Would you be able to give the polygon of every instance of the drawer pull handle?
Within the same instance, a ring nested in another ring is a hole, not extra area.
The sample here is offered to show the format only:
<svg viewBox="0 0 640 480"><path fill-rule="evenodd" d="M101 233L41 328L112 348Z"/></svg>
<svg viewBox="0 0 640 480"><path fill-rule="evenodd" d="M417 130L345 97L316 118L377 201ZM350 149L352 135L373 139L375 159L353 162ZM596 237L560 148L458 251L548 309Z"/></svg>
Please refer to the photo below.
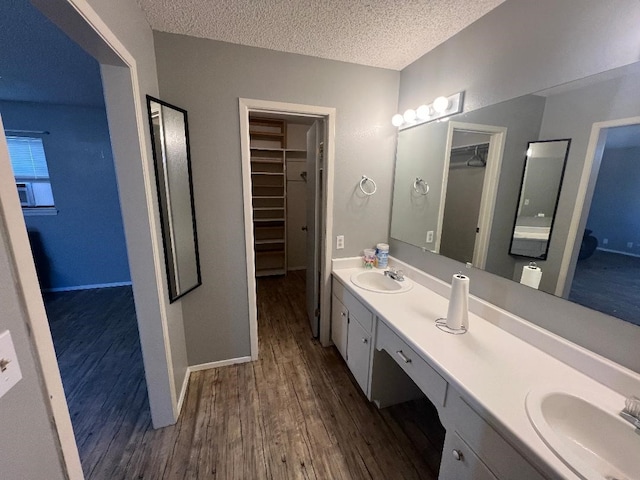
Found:
<svg viewBox="0 0 640 480"><path fill-rule="evenodd" d="M464 457L462 452L456 449L455 448L452 452L452 454L455 460L458 461L462 461Z"/></svg>
<svg viewBox="0 0 640 480"><path fill-rule="evenodd" d="M369 343L368 342L368 339L363 337L362 339L362 343L365 344Z"/></svg>
<svg viewBox="0 0 640 480"><path fill-rule="evenodd" d="M402 351L403 350L400 350L396 352L400 357L403 361L405 363L410 363L413 361L405 355Z"/></svg>

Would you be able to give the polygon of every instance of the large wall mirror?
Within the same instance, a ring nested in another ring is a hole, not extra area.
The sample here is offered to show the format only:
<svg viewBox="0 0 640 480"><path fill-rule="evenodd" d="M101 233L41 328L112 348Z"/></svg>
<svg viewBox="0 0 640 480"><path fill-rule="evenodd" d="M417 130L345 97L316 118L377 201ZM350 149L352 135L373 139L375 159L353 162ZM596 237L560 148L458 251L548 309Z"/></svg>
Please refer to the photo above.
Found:
<svg viewBox="0 0 640 480"><path fill-rule="evenodd" d="M640 326L640 304L636 301L640 266L640 197L640 121L633 121L640 113L640 62L559 86L453 116L448 121L422 124L399 132L397 150L390 237L473 266L519 283L524 269L533 256L542 271L539 289ZM545 238L526 256L513 238L526 231ZM614 119L617 125L602 129L598 138L592 139L593 124ZM413 187L416 177L430 185L428 194L417 193ZM532 168L534 158L554 158L544 162L544 176ZM580 175L593 164L591 178L582 186ZM572 175L563 174L567 161L573 164ZM580 198L585 198L584 208L578 209ZM552 139L566 139L558 142L540 142ZM590 142L597 142L597 148L589 148ZM580 220L580 228L571 228ZM527 171L523 180L526 159Z"/></svg>
<svg viewBox="0 0 640 480"><path fill-rule="evenodd" d="M184 110L147 95L147 101L159 204L170 302L174 301L201 285L201 277L198 250L189 145L187 114Z"/></svg>
<svg viewBox="0 0 640 480"><path fill-rule="evenodd" d="M546 260L552 233L560 191L571 139L529 142L527 150L516 215L511 239L510 254L540 260Z"/></svg>

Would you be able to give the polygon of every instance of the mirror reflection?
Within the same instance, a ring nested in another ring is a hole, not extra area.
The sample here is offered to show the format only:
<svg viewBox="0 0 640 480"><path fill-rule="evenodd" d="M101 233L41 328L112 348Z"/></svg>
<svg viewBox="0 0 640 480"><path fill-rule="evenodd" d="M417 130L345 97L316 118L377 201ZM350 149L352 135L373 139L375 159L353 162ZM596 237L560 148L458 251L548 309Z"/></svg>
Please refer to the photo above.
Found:
<svg viewBox="0 0 640 480"><path fill-rule="evenodd" d="M636 225L637 185L640 180L640 168L636 170L631 158L640 158L640 98L636 87L640 79L640 64L635 64L553 88L453 116L450 120L424 124L398 132L398 139L390 237L420 247L425 251L446 256L519 283L533 256L541 272L538 289L640 325L640 309L634 299L640 280L640 224ZM427 195L415 193L413 185L418 177L430 186ZM538 151L548 139L565 139L553 144L557 152ZM612 121L620 126L595 130L594 123ZM555 158L533 164L533 158ZM543 163L546 173L536 172Z"/></svg>
<svg viewBox="0 0 640 480"><path fill-rule="evenodd" d="M560 190L570 144L570 139L529 142L526 154L525 165L510 249L512 255L544 260L547 256Z"/></svg>
<svg viewBox="0 0 640 480"><path fill-rule="evenodd" d="M147 100L160 213L170 302L175 301L201 284L201 279L197 241L188 135L187 111L147 95Z"/></svg>

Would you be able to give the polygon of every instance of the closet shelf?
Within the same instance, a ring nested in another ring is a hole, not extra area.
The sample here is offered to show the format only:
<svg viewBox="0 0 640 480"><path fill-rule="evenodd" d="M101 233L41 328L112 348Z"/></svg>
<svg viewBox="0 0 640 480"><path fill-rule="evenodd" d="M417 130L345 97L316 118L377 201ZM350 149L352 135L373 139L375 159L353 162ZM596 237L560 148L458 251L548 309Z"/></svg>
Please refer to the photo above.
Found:
<svg viewBox="0 0 640 480"><path fill-rule="evenodd" d="M286 241L283 237L282 239L269 239L259 240L255 240L255 244L257 245L272 244L282 244ZM264 252L259 252L262 253Z"/></svg>
<svg viewBox="0 0 640 480"><path fill-rule="evenodd" d="M251 172L251 175L268 176L283 176L284 174L284 172L268 172L255 171Z"/></svg>
<svg viewBox="0 0 640 480"><path fill-rule="evenodd" d="M253 210L256 211L270 211L275 210L284 211L284 207L253 207ZM273 197L268 197L271 198Z"/></svg>
<svg viewBox="0 0 640 480"><path fill-rule="evenodd" d="M258 223L273 222L284 222L285 219L283 218L254 218L254 223Z"/></svg>

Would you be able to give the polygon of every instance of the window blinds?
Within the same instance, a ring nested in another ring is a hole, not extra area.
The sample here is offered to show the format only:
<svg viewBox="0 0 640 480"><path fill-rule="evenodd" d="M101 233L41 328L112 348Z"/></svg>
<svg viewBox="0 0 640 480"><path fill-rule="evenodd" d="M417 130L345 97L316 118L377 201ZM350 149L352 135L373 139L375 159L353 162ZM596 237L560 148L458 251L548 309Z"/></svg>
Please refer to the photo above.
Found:
<svg viewBox="0 0 640 480"><path fill-rule="evenodd" d="M13 169L16 179L33 180L49 179L49 174L43 146L42 139L30 137L25 137L7 136L7 143Z"/></svg>

